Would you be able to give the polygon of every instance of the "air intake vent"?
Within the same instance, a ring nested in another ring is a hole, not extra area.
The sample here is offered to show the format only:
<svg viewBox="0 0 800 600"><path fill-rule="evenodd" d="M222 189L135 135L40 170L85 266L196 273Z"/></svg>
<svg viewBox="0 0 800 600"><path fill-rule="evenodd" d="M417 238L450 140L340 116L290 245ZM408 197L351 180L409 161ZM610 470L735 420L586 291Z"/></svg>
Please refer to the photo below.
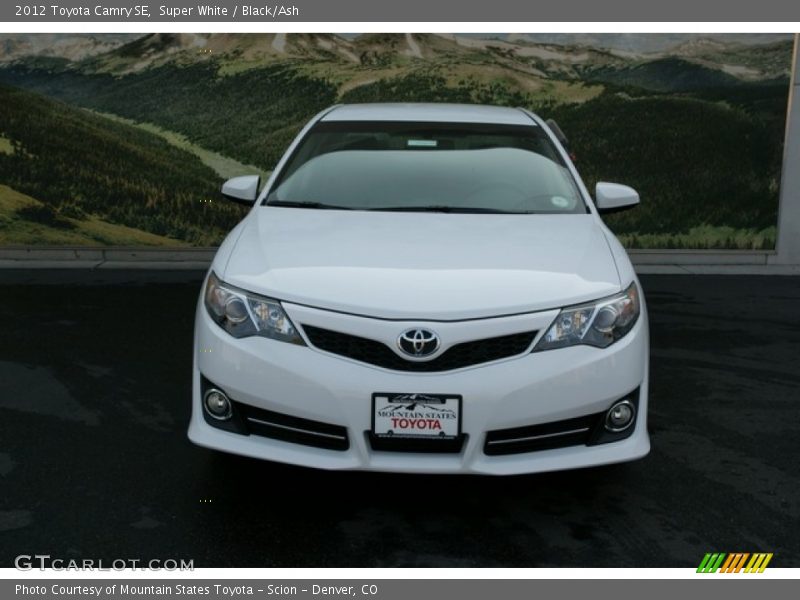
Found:
<svg viewBox="0 0 800 600"><path fill-rule="evenodd" d="M509 455L586 444L590 441L592 432L596 428L603 418L603 413L599 413L545 424L491 431L487 433L483 452L488 455Z"/></svg>
<svg viewBox="0 0 800 600"><path fill-rule="evenodd" d="M320 448L343 451L349 449L349 442L346 428L341 426L287 415L254 407L246 404L235 403L235 410L241 415L249 434Z"/></svg>

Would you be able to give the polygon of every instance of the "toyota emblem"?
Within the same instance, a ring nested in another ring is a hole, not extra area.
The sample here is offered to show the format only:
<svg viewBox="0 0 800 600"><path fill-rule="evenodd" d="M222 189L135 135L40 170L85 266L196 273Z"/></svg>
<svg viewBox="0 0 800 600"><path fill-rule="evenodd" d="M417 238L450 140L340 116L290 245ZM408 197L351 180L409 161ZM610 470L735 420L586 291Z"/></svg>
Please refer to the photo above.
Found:
<svg viewBox="0 0 800 600"><path fill-rule="evenodd" d="M398 347L406 354L415 358L421 358L429 356L436 352L441 344L438 335L434 332L428 329L420 328L413 328L402 332L398 338Z"/></svg>

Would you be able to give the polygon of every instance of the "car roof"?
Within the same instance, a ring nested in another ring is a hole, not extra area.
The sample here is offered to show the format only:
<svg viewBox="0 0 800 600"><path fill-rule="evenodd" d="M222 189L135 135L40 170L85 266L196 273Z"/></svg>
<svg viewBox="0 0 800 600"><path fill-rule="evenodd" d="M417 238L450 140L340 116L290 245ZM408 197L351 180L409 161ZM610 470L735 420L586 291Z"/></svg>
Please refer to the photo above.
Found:
<svg viewBox="0 0 800 600"><path fill-rule="evenodd" d="M408 121L499 124L536 126L536 122L525 112L518 108L483 105L432 103L367 103L363 104L347 104L335 106L320 119L325 122L344 121Z"/></svg>

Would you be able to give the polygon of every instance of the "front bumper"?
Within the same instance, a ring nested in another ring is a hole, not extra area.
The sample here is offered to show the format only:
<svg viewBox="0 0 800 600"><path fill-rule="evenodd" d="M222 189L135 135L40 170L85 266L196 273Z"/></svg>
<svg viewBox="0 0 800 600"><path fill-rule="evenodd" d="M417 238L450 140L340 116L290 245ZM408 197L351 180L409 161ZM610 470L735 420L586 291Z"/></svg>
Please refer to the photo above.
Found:
<svg viewBox="0 0 800 600"><path fill-rule="evenodd" d="M258 337L235 339L211 321L201 303L196 317L192 415L189 431L189 440L201 446L246 456L323 469L371 470L416 473L465 473L507 475L577 468L634 460L647 455L650 445L646 425L647 415L649 346L646 309L630 333L606 349L582 346L527 354L485 365L446 372L430 373L397 372L363 364L317 350ZM434 394L461 394L464 443L457 453L398 452L373 449L369 439L372 393L385 391ZM638 409L633 434L622 440L596 445L585 444L498 456L485 453L486 432L549 423L605 412L613 402L634 392L638 393ZM236 403L282 415L340 426L347 432L347 450L325 449L259 435L242 435L210 426L202 411L203 377L221 389Z"/></svg>

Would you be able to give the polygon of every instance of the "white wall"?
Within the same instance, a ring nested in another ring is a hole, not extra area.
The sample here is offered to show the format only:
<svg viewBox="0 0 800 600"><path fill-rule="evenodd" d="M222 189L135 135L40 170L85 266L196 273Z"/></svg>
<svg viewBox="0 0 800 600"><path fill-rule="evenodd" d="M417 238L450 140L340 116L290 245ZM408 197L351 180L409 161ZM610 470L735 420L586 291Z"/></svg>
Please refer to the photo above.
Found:
<svg viewBox="0 0 800 600"><path fill-rule="evenodd" d="M776 255L769 257L770 264L787 264L800 265L800 59L798 55L800 51L800 34L795 34L795 43L792 81L790 87L789 110L787 122L781 185L776 250Z"/></svg>

